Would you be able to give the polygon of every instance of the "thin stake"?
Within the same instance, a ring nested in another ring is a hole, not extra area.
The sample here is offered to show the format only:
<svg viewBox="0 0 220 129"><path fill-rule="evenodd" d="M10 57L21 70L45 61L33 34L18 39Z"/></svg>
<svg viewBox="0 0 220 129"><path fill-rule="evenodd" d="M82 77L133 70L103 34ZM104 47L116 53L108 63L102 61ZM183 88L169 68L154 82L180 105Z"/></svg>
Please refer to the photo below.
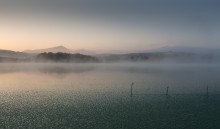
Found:
<svg viewBox="0 0 220 129"><path fill-rule="evenodd" d="M206 94L208 98L209 95L209 89L208 84L206 88Z"/></svg>
<svg viewBox="0 0 220 129"><path fill-rule="evenodd" d="M133 88L134 82L132 82L131 87L131 92L130 96L132 97L133 95Z"/></svg>
<svg viewBox="0 0 220 129"><path fill-rule="evenodd" d="M169 91L169 87L168 85L166 92L166 96L168 96Z"/></svg>

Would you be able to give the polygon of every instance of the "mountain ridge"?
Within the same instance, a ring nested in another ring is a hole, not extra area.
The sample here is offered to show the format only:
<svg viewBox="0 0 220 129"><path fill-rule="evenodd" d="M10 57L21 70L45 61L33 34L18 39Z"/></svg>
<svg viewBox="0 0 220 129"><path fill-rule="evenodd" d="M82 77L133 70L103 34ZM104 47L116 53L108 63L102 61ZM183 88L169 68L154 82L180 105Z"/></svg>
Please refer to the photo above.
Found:
<svg viewBox="0 0 220 129"><path fill-rule="evenodd" d="M183 47L163 47L160 49L161 48L158 49L146 52L134 52L122 54L115 53L109 54L99 54L93 55L94 58L95 57L99 59L104 62L113 62L130 61L134 62L153 61L161 61L192 62L197 62L195 61L202 62L216 62L216 61L220 62L220 49L216 48L216 49L203 48ZM74 54L88 55L92 56L91 54L92 53L89 53L83 54L79 52L88 52L85 50L81 49L77 51L73 51L64 47L65 46L56 46L58 47L54 47L46 49L40 49L36 50L36 52L40 52L39 54L35 53L36 54L30 53L19 52L4 50L0 50L0 57L16 58L29 58L33 59L38 55L42 53L44 54L48 54L50 55L58 53L58 55L66 55L63 53ZM51 52L53 53L48 53Z"/></svg>
<svg viewBox="0 0 220 129"><path fill-rule="evenodd" d="M220 54L220 48L208 48L198 47L182 46L166 46L162 47L159 48L153 49L152 49L144 52L185 52L189 53L204 54Z"/></svg>
<svg viewBox="0 0 220 129"><path fill-rule="evenodd" d="M26 50L22 52L29 53L38 53L36 54L47 52L57 53L58 52L68 53L72 53L73 51L69 49L65 48L67 47L61 46L56 46L54 47L42 49L27 50Z"/></svg>
<svg viewBox="0 0 220 129"><path fill-rule="evenodd" d="M95 53L94 52L83 49L73 50L69 49L64 46L63 47L62 45L53 47L42 49L26 50L22 52L27 53L34 53L38 54L47 52L47 53L49 52L56 53L60 52L65 53L75 54L77 53L87 55L93 55L97 54Z"/></svg>
<svg viewBox="0 0 220 129"><path fill-rule="evenodd" d="M23 52L18 52L10 50L6 50L0 49L0 57L4 57L15 58L27 58L32 56L32 54L28 54Z"/></svg>

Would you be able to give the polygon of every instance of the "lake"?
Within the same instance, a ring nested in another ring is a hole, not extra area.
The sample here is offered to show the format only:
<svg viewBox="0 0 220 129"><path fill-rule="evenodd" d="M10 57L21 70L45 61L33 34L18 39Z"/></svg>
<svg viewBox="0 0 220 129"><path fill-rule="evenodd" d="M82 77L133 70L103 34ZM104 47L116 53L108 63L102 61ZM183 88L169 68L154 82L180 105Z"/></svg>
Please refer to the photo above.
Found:
<svg viewBox="0 0 220 129"><path fill-rule="evenodd" d="M220 128L220 109L220 81L219 77L220 73L220 64L183 64L161 63L140 63L86 64L66 64L58 63L34 64L36 63L15 64L1 63L0 68L0 127L6 129L18 128L19 129L31 128L54 129L147 129L145 128L154 129L207 129ZM131 83L134 83L131 98Z"/></svg>

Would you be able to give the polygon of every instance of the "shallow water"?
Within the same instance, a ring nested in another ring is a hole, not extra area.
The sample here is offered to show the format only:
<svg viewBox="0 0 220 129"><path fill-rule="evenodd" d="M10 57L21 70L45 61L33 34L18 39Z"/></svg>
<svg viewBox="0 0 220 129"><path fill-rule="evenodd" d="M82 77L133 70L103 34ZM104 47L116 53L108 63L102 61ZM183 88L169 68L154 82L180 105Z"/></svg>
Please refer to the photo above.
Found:
<svg viewBox="0 0 220 129"><path fill-rule="evenodd" d="M45 128L58 129L62 128L93 129L130 129L163 128L168 129L173 128L180 129L201 128L199 129L215 128L219 128L220 104L220 81L218 78L220 74L220 66L216 64L145 64L124 64L119 64L0 64L0 128ZM130 97L130 84L134 81L133 92L133 98ZM167 86L169 86L168 96L165 95ZM207 84L209 88L208 97L206 92Z"/></svg>

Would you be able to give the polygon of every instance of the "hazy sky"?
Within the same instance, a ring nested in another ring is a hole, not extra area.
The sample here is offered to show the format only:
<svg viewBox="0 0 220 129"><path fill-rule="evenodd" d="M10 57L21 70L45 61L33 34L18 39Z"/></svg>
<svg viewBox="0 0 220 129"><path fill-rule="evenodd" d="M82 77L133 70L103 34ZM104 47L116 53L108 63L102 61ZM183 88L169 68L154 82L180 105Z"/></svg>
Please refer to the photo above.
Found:
<svg viewBox="0 0 220 129"><path fill-rule="evenodd" d="M220 47L220 0L0 0L0 49L10 49L20 51L27 49L33 49L44 48L62 45L74 50L76 49L101 50L144 50L166 46L175 46L179 45L184 46L213 47Z"/></svg>

